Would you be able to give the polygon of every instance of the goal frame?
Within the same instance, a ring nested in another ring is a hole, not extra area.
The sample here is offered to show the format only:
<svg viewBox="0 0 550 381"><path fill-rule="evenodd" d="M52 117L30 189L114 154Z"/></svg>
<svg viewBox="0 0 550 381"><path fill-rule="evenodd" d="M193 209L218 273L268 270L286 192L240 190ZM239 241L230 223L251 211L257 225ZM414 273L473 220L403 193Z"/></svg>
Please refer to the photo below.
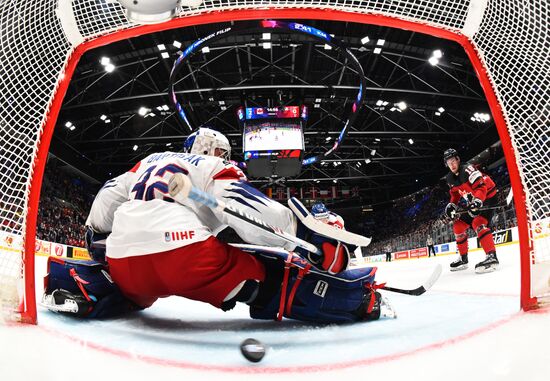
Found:
<svg viewBox="0 0 550 381"><path fill-rule="evenodd" d="M195 15L176 18L160 24L137 26L104 35L82 43L74 48L68 59L45 119L31 173L26 229L24 237L23 276L25 283L24 299L20 310L22 322L36 324L37 320L35 289L34 267L36 226L41 187L51 140L61 107L72 77L82 55L92 49L126 39L150 33L203 24L260 19L307 19L350 22L396 28L427 34L458 43L463 47L475 71L485 95L502 144L514 197L520 243L521 286L520 299L520 309L527 310L537 308L537 297L531 297L530 263L534 245L530 233L526 196L522 183L516 155L508 130L506 120L488 74L477 49L471 39L458 30L447 29L379 14L366 14L322 8L272 8L268 6L262 9L240 9L221 10Z"/></svg>

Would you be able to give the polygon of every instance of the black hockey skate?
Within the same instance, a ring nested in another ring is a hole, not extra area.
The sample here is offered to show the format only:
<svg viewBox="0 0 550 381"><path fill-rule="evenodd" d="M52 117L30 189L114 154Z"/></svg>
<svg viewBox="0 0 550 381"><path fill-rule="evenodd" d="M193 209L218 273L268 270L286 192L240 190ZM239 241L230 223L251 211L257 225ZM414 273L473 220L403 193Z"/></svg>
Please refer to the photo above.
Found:
<svg viewBox="0 0 550 381"><path fill-rule="evenodd" d="M459 271L464 270L468 268L468 258L467 254L463 255L459 255L459 258L455 261L450 264L450 270L453 271Z"/></svg>
<svg viewBox="0 0 550 381"><path fill-rule="evenodd" d="M475 272L479 274L492 272L498 269L499 263L498 259L497 258L496 253L492 252L488 254L487 253L486 259L481 262L477 263L475 267Z"/></svg>

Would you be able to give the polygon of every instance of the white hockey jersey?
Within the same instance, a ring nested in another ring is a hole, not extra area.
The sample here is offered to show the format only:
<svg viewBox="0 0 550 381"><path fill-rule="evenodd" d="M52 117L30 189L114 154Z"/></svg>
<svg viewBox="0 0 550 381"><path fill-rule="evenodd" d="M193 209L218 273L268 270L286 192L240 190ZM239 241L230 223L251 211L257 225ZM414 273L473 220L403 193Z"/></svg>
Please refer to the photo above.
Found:
<svg viewBox="0 0 550 381"><path fill-rule="evenodd" d="M230 225L244 241L253 244L284 247L290 250L295 249L281 239L273 236L228 214L214 211L189 199L183 205L175 202L169 195L168 182L173 173L183 173L189 176L194 186L219 198L287 232L294 234L296 229L296 223L293 213L283 205L269 198L248 184L242 171L228 162L216 157L182 153L165 152L153 154L145 158L130 171L136 174L127 177L130 178L128 201L119 206L114 215L112 232L107 239L107 258L121 258L162 252L206 240Z"/></svg>

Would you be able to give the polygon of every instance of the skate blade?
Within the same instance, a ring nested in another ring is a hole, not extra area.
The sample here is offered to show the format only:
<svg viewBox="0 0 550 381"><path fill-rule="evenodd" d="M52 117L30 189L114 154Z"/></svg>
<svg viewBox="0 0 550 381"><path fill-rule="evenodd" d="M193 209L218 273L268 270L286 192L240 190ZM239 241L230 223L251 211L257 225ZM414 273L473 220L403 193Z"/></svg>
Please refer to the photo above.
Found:
<svg viewBox="0 0 550 381"><path fill-rule="evenodd" d="M468 268L468 264L466 264L453 268L451 266L450 271L454 272L457 271L466 270Z"/></svg>
<svg viewBox="0 0 550 381"><path fill-rule="evenodd" d="M475 271L477 274L481 274L493 272L497 270L498 268L498 264L494 264L486 267L485 266L481 266L476 268Z"/></svg>

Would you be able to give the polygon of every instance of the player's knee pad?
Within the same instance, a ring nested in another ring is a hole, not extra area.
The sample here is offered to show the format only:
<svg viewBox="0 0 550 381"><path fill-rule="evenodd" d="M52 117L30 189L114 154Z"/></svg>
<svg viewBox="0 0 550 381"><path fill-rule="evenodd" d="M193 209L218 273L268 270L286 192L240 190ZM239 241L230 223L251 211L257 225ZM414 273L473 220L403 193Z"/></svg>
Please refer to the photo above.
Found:
<svg viewBox="0 0 550 381"><path fill-rule="evenodd" d="M258 255L266 267L266 280L261 283L258 296L251 304L250 314L252 318L261 319L280 319L284 316L293 319L322 323L338 323L377 319L380 315L379 303L380 299L380 294L374 291L376 287L374 281L376 268L367 268L348 270L335 275L330 275L317 270L304 260L288 252L281 252Z"/></svg>
<svg viewBox="0 0 550 381"><path fill-rule="evenodd" d="M79 316L94 318L113 316L128 311L136 309L135 305L126 299L110 278L105 265L94 261L80 261L61 258L48 257L48 273L44 279L45 294L43 298L43 305L53 311L73 313Z"/></svg>

